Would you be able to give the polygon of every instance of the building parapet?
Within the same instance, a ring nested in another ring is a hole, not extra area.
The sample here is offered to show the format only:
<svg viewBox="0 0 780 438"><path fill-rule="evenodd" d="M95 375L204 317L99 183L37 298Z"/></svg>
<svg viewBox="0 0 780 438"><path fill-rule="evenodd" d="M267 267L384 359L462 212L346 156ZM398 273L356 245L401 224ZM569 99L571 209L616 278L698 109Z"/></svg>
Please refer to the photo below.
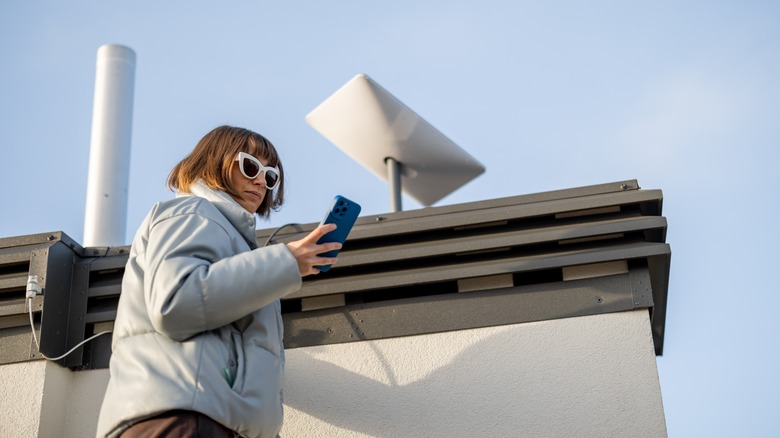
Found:
<svg viewBox="0 0 780 438"><path fill-rule="evenodd" d="M667 220L662 216L662 191L641 189L633 180L563 190L362 217L357 221L335 265L328 273L305 278L301 290L282 299L286 348L291 348L413 335L615 312L644 308L649 310L656 355L662 355L671 251L666 239ZM0 239L0 363L22 362L61 355L90 336L113 327L129 246L106 248L83 248L61 231ZM110 357L110 336L99 337L57 362L72 369L106 368ZM299 226L299 230L257 230L260 244L271 238L273 243L292 241L317 226L313 223ZM31 299L34 327L40 334L40 353L32 335L26 291L29 275L36 275L44 293Z"/></svg>

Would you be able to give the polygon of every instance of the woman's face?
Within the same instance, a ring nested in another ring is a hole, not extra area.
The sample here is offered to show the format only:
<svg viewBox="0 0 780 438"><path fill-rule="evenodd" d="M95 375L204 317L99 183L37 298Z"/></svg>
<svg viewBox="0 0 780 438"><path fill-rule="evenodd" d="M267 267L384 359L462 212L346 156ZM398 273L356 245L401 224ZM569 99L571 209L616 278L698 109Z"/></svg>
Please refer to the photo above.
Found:
<svg viewBox="0 0 780 438"><path fill-rule="evenodd" d="M250 179L243 175L238 166L240 165L238 161L234 161L230 179L233 190L238 196L231 195L238 203L248 211L252 213L256 212L266 195L267 191L265 180L264 173L260 172L256 178ZM264 160L259 161L265 165Z"/></svg>

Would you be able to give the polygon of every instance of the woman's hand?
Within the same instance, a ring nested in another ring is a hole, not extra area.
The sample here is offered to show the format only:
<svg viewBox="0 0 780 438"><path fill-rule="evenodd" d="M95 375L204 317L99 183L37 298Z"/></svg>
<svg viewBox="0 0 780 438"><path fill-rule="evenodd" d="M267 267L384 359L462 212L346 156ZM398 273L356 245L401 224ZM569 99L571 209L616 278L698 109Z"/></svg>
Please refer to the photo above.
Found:
<svg viewBox="0 0 780 438"><path fill-rule="evenodd" d="M317 255L334 250L341 249L342 245L337 242L333 242L317 244L317 241L324 235L336 229L336 224L327 224L318 227L302 239L288 243L287 246L297 261L300 273L303 276L317 274L321 271L314 266L332 265L337 262L337 257L322 257Z"/></svg>

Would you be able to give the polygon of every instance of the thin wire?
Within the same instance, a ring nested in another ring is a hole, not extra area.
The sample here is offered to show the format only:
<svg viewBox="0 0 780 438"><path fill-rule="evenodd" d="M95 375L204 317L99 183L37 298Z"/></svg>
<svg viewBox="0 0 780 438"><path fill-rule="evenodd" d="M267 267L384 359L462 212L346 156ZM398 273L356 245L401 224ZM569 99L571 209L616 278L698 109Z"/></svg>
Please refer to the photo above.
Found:
<svg viewBox="0 0 780 438"><path fill-rule="evenodd" d="M29 315L32 331L33 336L37 348L42 357L51 361L56 361L64 358L74 352L74 351L88 342L102 335L112 333L112 331L104 331L96 334L84 340L62 355L54 358L49 357L40 352L40 345L36 334L33 317L32 306L33 302L33 298L28 298Z"/></svg>
<svg viewBox="0 0 780 438"><path fill-rule="evenodd" d="M263 245L263 247L267 246L272 240L276 235L278 233L283 229L286 227L290 226L295 228L299 233L303 233L303 230L298 223L288 223L283 225L278 228L273 232L271 234L267 239Z"/></svg>
<svg viewBox="0 0 780 438"><path fill-rule="evenodd" d="M40 344L36 333L32 309L33 302L33 298L29 296L28 301L29 316L33 337L37 348L42 357L51 361L56 361L66 357L85 344L103 335L112 333L114 331L104 331L96 334L84 340L65 353L57 357L53 358L48 357L40 351ZM283 229L287 227L294 227L299 232L304 232L298 223L289 223L283 225L278 228L268 237L263 246L267 246L277 234Z"/></svg>

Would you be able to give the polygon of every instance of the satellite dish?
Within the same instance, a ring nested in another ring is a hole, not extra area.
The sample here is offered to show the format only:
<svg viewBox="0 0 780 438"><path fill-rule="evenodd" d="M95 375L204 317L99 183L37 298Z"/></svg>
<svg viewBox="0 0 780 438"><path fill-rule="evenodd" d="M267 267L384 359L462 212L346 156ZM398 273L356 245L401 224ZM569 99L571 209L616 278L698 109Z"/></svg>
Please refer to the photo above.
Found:
<svg viewBox="0 0 780 438"><path fill-rule="evenodd" d="M322 135L364 167L390 184L391 211L401 211L401 191L425 206L430 206L484 172L485 168L470 155L365 74L358 74L339 89L306 116L307 122Z"/></svg>

